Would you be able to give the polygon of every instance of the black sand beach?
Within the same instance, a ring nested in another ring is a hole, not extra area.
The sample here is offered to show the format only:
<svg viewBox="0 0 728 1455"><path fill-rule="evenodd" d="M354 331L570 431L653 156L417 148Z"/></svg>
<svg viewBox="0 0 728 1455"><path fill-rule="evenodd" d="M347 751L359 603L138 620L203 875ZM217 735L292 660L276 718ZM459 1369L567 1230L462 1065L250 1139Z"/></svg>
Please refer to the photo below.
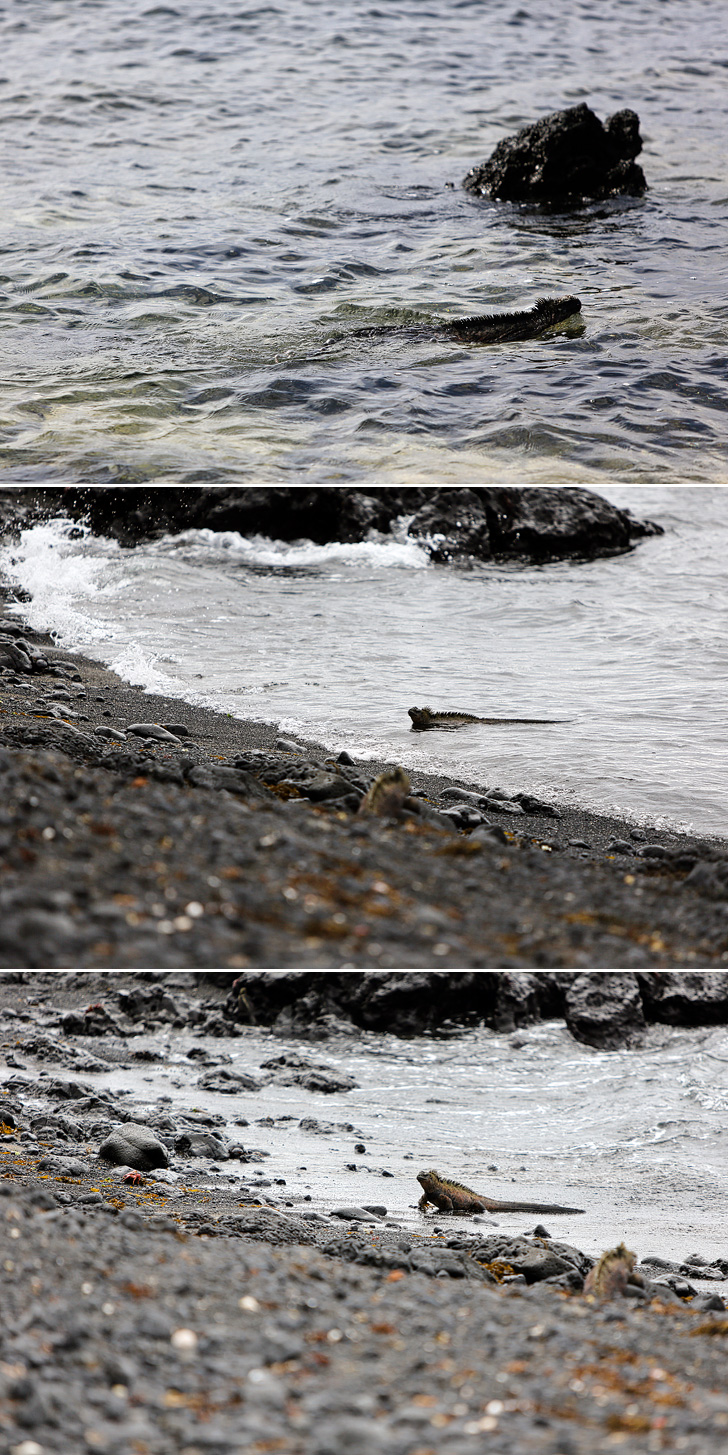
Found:
<svg viewBox="0 0 728 1455"><path fill-rule="evenodd" d="M377 1180L377 1207L342 1207L321 1196L324 1137L296 1127L307 1165L282 1180L280 1154L255 1151L262 1130L241 1117L240 1106L276 1109L273 1084L253 1097L227 1094L224 1118L183 1094L158 1096L143 1085L154 1061L208 1075L225 1073L226 1047L244 1051L237 1072L260 1056L259 1033L238 1028L221 1013L229 979L181 974L25 973L0 975L1 1134L0 1217L5 1230L0 1338L0 1441L10 1455L63 1455L83 1449L144 1455L234 1455L243 1450L313 1455L481 1455L484 1450L555 1455L724 1450L728 1424L724 1345L728 1324L723 1297L728 1257L715 1268L643 1258L628 1289L603 1298L583 1288L594 1257L579 1250L576 1219L472 1216L395 1211L417 1197L416 1163L395 1181ZM134 1124L145 1126L170 1166L141 1174L99 1159L98 1151L114 1126L124 1135ZM291 1042L269 1035L270 1051L291 1058ZM108 1072L123 1070L131 1090L111 1089ZM348 1145L356 1134L342 1127L332 1140ZM555 1193L575 1195L556 1173Z"/></svg>
<svg viewBox="0 0 728 1455"><path fill-rule="evenodd" d="M482 796L488 786L412 773L413 811L392 819L356 812L367 784L390 763L336 763L316 743L277 748L276 725L239 720L134 689L102 666L56 649L48 639L24 633L33 652L44 652L51 671L4 671L0 721L3 790L0 964L6 967L339 968L716 967L728 958L726 843L648 828L568 807L487 803L480 813L455 797L454 788ZM126 732L132 724L165 724L180 731L162 742ZM8 618L2 628L17 640L20 626Z"/></svg>

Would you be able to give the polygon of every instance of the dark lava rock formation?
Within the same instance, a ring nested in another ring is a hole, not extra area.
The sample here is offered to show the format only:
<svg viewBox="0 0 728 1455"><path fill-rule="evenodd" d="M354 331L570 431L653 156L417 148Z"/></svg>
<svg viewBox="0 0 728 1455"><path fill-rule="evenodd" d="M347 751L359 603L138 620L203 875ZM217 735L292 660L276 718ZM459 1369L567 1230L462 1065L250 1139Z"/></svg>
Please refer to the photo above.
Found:
<svg viewBox="0 0 728 1455"><path fill-rule="evenodd" d="M464 188L473 194L503 201L536 203L567 208L617 195L641 196L648 187L643 171L634 161L642 147L637 113L628 109L617 112L603 123L584 102L577 106L553 113L507 138L501 140L488 160L472 169L463 180Z"/></svg>
<svg viewBox="0 0 728 1455"><path fill-rule="evenodd" d="M409 516L409 534L417 538L436 561L507 559L546 560L564 558L588 559L628 551L638 538L663 532L657 524L637 521L590 490L574 487L550 488L476 487L472 489L412 487L376 487L366 492L342 487L261 487L241 488L213 486L172 490L162 487L52 487L33 490L11 489L0 492L0 527L4 533L59 514L87 524L93 532L115 539L125 547L188 529L235 530L244 535L260 534L287 541L308 538L318 543L364 541L372 529L385 533Z"/></svg>
<svg viewBox="0 0 728 1455"><path fill-rule="evenodd" d="M337 1028L343 1016L360 1028L409 1036L430 1032L443 1035L456 1033L456 1027L485 1023L502 1033L549 1018L564 1018L575 1039L607 1051L638 1044L648 1021L687 1025L728 1024L728 972L675 974L669 972L580 974L571 972L498 972L489 974L444 972L394 973L375 971L358 973L247 971L233 982L224 1010L237 1022L273 1025L280 1031L295 1034L325 1033L327 1022Z"/></svg>

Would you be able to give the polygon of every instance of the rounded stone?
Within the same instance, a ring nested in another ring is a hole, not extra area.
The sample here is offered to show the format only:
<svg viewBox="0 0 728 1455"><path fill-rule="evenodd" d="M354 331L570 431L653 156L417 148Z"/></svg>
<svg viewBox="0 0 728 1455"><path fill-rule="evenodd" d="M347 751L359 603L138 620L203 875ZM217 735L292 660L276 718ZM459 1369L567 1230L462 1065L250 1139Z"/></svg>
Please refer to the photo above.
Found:
<svg viewBox="0 0 728 1455"><path fill-rule="evenodd" d="M163 1143L145 1126L129 1123L106 1138L99 1149L98 1156L103 1160L116 1165L127 1166L140 1171L148 1171L158 1168L167 1168L169 1163L168 1153Z"/></svg>

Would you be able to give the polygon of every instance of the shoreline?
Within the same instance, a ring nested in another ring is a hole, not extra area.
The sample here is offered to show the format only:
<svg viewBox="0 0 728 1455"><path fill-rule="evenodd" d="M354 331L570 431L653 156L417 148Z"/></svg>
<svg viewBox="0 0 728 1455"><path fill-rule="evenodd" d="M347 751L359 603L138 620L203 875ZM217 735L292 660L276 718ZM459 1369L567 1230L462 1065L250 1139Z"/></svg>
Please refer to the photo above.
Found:
<svg viewBox="0 0 728 1455"><path fill-rule="evenodd" d="M49 934L0 940L0 964L33 966L247 968L529 968L712 967L728 961L721 872L728 844L719 838L638 826L625 819L558 804L559 817L487 811L477 837L435 815L452 804L441 793L452 786L483 792L475 782L412 770L411 783L429 817L404 822L352 813L358 799L311 801L293 789L264 786L272 765L295 774L307 763L318 772L370 779L392 763L364 759L341 768L321 745L299 740L300 754L276 749L277 728L131 687L100 663L54 647L47 636L24 634L65 676L57 678L41 672L4 677L0 743L32 760L50 752L64 779L83 765L98 778L84 783L86 818L109 819L108 831L94 834L79 814L58 832L54 818L39 824L40 805L23 804L21 763L12 838L22 852L6 864L5 883L14 912L47 913L55 894L61 943L46 951ZM125 729L138 722L179 726L177 743L142 741L130 734L113 744L96 736L94 728ZM118 905L117 924L110 910L103 933L88 934L98 903ZM240 758L238 785L220 781ZM71 692L60 704L48 703L50 691ZM134 822L146 826L138 854L128 850L140 840ZM43 709L65 714L65 722L38 715Z"/></svg>
<svg viewBox="0 0 728 1455"><path fill-rule="evenodd" d="M628 1148L606 1199L595 1198L590 1159L526 1169L517 1153L500 1157L494 1189L502 1197L567 1195L595 1211L592 1221L527 1213L463 1216L413 1206L423 1143L438 1160L448 1140L423 1118L395 1146L367 1092L362 1062L377 1037L333 1037L327 1048L329 1072L358 1071L357 1105L291 1081L289 1069L313 1063L307 1044L232 1024L193 975L0 975L3 1051L0 1212L8 1232L4 1261L4 1313L0 1335L0 1423L11 1455L64 1455L69 1448L162 1455L232 1455L239 1450L305 1455L482 1455L482 1449L540 1455L601 1455L619 1445L628 1454L689 1449L716 1455L724 1449L728 1415L721 1336L726 1333L726 1275L715 1200L702 1177L649 1181L655 1215L652 1233L638 1237L618 1190L632 1185ZM163 1154L150 1172L99 1159L110 1132L124 1142L131 1123ZM638 1262L630 1282L591 1291L589 1276L601 1251L622 1238ZM240 1088L221 1096L213 1083L238 1072ZM450 1045L440 1046L439 1067L450 1065ZM709 1208L713 1237L698 1235ZM353 1115L359 1125L317 1119Z"/></svg>

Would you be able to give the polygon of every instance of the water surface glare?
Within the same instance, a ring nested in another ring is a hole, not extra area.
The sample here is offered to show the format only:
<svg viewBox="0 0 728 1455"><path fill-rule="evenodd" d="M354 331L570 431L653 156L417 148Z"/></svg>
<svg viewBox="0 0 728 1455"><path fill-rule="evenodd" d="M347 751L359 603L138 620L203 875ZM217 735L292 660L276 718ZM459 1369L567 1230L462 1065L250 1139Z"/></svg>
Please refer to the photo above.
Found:
<svg viewBox="0 0 728 1455"><path fill-rule="evenodd" d="M190 0L164 6L137 0L10 0L0 15L0 147L4 180L0 246L0 309L4 365L0 404L0 480L296 480L713 481L725 478L728 341L725 150L726 80L725 9L720 0L580 0L568 7L541 0L520 8L515 0L390 0L383 7L328 0L209 7ZM621 199L558 215L471 199L460 187L462 176L507 134L555 109L585 101L603 118L628 105L640 114L649 191L643 199ZM526 307L540 295L578 294L585 328L521 344L468 349L450 340L354 339L355 327Z"/></svg>

